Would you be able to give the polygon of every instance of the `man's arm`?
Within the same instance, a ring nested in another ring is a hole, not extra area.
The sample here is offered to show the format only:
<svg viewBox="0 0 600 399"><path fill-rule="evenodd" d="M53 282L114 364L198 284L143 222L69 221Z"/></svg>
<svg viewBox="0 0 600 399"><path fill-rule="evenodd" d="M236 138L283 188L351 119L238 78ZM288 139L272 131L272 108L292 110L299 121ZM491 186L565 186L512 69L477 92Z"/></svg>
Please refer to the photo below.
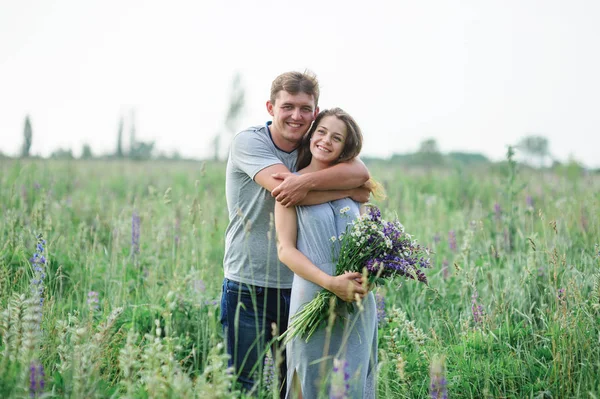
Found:
<svg viewBox="0 0 600 399"><path fill-rule="evenodd" d="M367 202L371 193L367 187L357 187L316 191L307 191L306 193L298 192L292 193L303 197L301 200L293 204L289 198L284 198L280 202L286 207L294 205L312 205L319 204L343 198L349 197L358 202ZM291 177L301 177L306 175L295 175L289 172L286 166L282 164L277 164L265 168L256 174L254 181L273 194L273 190L282 184L281 180L273 176L291 176L286 178L286 182ZM340 185L343 187L346 185L336 182L336 185ZM317 174L322 172L316 172L310 174ZM327 170L338 167L337 165ZM305 181L310 183L310 180ZM299 190L304 190L304 187Z"/></svg>
<svg viewBox="0 0 600 399"><path fill-rule="evenodd" d="M288 174L280 172L271 177L284 180L279 185L270 191L277 201L286 206L289 206L298 204L307 205L303 200L309 192L328 190L344 190L358 188L368 181L370 177L368 170L364 164L359 158L351 161L338 164L326 169L316 172L299 175Z"/></svg>

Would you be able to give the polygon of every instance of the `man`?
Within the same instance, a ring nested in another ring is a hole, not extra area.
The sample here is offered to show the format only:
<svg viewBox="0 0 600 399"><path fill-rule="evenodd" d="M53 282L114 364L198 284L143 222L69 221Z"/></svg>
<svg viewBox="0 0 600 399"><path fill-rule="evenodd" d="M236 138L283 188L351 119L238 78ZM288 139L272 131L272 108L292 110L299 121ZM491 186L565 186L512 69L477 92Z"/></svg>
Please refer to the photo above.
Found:
<svg viewBox="0 0 600 399"><path fill-rule="evenodd" d="M265 125L250 128L237 134L231 144L226 173L226 195L230 221L226 231L223 292L221 306L221 318L227 343L227 350L239 381L245 390L251 390L260 379L266 347L275 336L286 330L293 273L278 260L273 215L275 200L287 206L317 204L348 197L364 203L369 199L369 190L362 186L369 178L368 169L359 161L342 163L323 171L298 176L289 173L295 170L298 146L318 114L319 87L315 76L310 73L288 72L277 77L272 84L270 98L265 105L273 120ZM280 359L280 378L286 378L286 359ZM281 394L285 395L285 382L280 384Z"/></svg>

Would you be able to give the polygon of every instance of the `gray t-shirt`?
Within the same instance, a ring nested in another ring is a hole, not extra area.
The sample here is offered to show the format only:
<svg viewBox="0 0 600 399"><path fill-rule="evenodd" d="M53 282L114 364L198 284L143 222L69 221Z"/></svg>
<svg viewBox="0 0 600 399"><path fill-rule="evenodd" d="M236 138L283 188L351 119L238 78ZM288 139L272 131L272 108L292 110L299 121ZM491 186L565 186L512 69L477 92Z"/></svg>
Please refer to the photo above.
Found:
<svg viewBox="0 0 600 399"><path fill-rule="evenodd" d="M283 164L291 171L295 171L297 154L296 150L289 153L277 148L273 142L267 125L251 127L237 134L232 141L226 172L226 196L229 215L229 223L226 232L224 263L224 273L226 278L239 282L265 287L278 288L292 288L293 272L278 260L273 212L275 201L270 192L254 181L256 174L265 168L277 164Z"/></svg>

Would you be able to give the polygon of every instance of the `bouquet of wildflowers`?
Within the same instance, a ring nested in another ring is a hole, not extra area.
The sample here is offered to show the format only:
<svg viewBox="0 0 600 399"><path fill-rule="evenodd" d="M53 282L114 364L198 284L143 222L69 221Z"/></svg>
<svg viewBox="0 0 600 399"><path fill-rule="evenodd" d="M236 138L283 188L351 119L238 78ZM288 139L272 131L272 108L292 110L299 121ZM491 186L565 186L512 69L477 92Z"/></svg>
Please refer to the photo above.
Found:
<svg viewBox="0 0 600 399"><path fill-rule="evenodd" d="M405 233L404 228L398 220L388 221L382 219L379 209L370 204L367 212L347 226L346 231L339 238L340 251L338 256L335 273L339 275L348 272L362 272L366 278L369 286L382 283L386 280L399 276L416 280L427 284L427 279L422 269L430 266L429 251L416 243L409 234ZM331 305L337 306L342 305L343 301L330 291L322 290L316 297L295 314L282 338L285 342L289 342L293 337L302 336L308 341L314 332L328 320ZM350 303L349 310L353 309Z"/></svg>

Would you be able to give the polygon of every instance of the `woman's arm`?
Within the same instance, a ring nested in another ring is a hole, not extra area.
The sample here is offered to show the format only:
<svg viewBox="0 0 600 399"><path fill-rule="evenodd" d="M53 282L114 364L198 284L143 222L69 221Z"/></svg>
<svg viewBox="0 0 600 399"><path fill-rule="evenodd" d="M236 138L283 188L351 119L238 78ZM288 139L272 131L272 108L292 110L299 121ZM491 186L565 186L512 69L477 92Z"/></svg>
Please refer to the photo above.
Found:
<svg viewBox="0 0 600 399"><path fill-rule="evenodd" d="M278 254L280 261L287 265L295 274L320 286L330 291L344 301L351 302L355 300L355 293L362 297L367 293L358 280L363 276L359 273L348 273L338 276L331 276L318 268L303 254L296 248L297 232L297 216L295 207L291 207L287 208L276 202L275 209L275 223L277 234L277 243Z"/></svg>

